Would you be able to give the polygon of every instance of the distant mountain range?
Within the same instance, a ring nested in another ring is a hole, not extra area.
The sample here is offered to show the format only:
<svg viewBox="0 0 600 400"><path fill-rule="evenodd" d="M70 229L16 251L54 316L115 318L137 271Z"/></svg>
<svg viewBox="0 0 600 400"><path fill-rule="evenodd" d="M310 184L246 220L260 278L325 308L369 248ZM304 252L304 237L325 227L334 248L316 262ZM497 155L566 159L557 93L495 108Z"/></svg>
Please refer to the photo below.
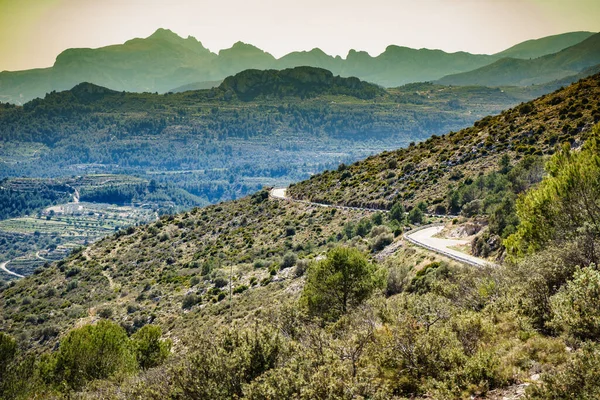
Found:
<svg viewBox="0 0 600 400"><path fill-rule="evenodd" d="M591 36L579 43L555 53L532 59L503 58L491 64L472 71L446 76L437 82L446 85L523 86L540 84L578 74L587 69L600 64L600 33Z"/></svg>
<svg viewBox="0 0 600 400"><path fill-rule="evenodd" d="M226 77L248 69L283 69L298 66L312 66L330 70L333 74L348 77L352 76L387 87L394 87L413 82L432 81L442 78L451 85L463 81L470 85L474 79L460 74L471 71L480 77L477 84L493 84L504 75L511 76L505 81L528 84L535 71L535 67L528 67L531 71L518 80L512 70L537 65L537 57L550 57L549 66L544 65L543 72L535 83L542 83L580 73L583 69L595 65L590 63L599 53L597 35L590 32L575 32L524 42L495 55L476 55L464 52L448 53L440 50L416 49L391 45L381 54L374 57L363 51L350 50L346 58L330 56L317 48L310 51L293 52L278 59L253 45L239 42L215 55L193 37L183 38L169 30L160 29L147 38L136 38L122 44L93 49L79 48L66 50L58 56L53 66L49 68L0 73L0 101L21 104L50 92L69 89L81 82L90 82L119 91L142 92L161 92L189 90L217 86ZM590 55L586 58L580 54L586 48ZM509 71L498 76L496 68ZM583 47L575 51L567 51L578 46Z"/></svg>

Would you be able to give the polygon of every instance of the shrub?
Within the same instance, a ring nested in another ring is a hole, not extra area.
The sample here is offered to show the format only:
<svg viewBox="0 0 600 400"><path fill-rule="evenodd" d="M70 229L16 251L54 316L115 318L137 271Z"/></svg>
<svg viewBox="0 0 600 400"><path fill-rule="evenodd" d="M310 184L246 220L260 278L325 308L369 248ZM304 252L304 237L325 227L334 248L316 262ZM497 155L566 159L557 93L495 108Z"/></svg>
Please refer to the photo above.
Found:
<svg viewBox="0 0 600 400"><path fill-rule="evenodd" d="M170 352L172 344L171 340L161 340L162 332L161 328L155 325L145 325L131 337L136 358L139 367L145 370L149 368L155 367L163 363L168 356Z"/></svg>
<svg viewBox="0 0 600 400"><path fill-rule="evenodd" d="M105 319L109 319L113 316L113 312L112 308L106 307L107 308L103 308L98 311L98 316L101 318Z"/></svg>
<svg viewBox="0 0 600 400"><path fill-rule="evenodd" d="M305 259L301 259L296 262L296 267L294 270L294 275L295 277L299 277L303 276L307 269L309 265L309 261Z"/></svg>
<svg viewBox="0 0 600 400"><path fill-rule="evenodd" d="M600 353L597 345L589 343L585 345L573 355L570 361L549 372L542 375L542 385L533 385L528 388L528 394L530 399L546 399L550 400L561 399L575 399L590 400L600 398Z"/></svg>
<svg viewBox="0 0 600 400"><path fill-rule="evenodd" d="M54 371L57 382L62 382L73 389L79 389L91 380L108 378L119 374L131 372L135 369L135 359L125 329L111 321L101 320L96 324L74 329L61 341L56 357Z"/></svg>
<svg viewBox="0 0 600 400"><path fill-rule="evenodd" d="M238 285L233 291L234 294L237 294L242 293L248 289L248 286L246 285Z"/></svg>
<svg viewBox="0 0 600 400"><path fill-rule="evenodd" d="M228 285L228 280L222 277L218 277L214 279L213 284L214 282L215 287L220 288L222 288Z"/></svg>
<svg viewBox="0 0 600 400"><path fill-rule="evenodd" d="M182 303L182 308L185 309L189 309L200 302L200 301L199 297L195 294L191 293L193 294L188 294L184 296Z"/></svg>
<svg viewBox="0 0 600 400"><path fill-rule="evenodd" d="M563 332L577 339L584 340L588 339L597 340L600 338L600 309L597 305L597 302L600 297L600 272L596 270L595 264L583 269L579 269L575 272L573 280L569 282L555 295L551 299L551 304L553 315L550 325Z"/></svg>
<svg viewBox="0 0 600 400"><path fill-rule="evenodd" d="M387 246L392 243L394 239L394 235L390 233L382 233L373 239L371 245L371 249L376 252L382 250Z"/></svg>
<svg viewBox="0 0 600 400"><path fill-rule="evenodd" d="M290 268L294 266L295 265L297 261L297 257L295 253L290 252L285 254L280 265L280 268L283 269Z"/></svg>

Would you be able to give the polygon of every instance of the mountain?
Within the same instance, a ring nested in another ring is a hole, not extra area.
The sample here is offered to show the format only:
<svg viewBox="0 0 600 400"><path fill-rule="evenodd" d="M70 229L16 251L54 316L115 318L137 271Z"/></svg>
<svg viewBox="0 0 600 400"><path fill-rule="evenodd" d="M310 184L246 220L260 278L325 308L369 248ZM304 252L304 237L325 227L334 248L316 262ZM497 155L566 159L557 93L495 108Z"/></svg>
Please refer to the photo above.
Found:
<svg viewBox="0 0 600 400"><path fill-rule="evenodd" d="M218 58L215 65L218 74L228 76L247 69L268 69L273 67L276 61L275 57L268 53L263 51L252 45L241 42L236 42L231 48L222 50L218 53Z"/></svg>
<svg viewBox="0 0 600 400"><path fill-rule="evenodd" d="M600 122L600 108L592 99L600 99L600 74L596 74L570 86L492 117L488 117L476 122L473 127L439 136L435 135L423 142L416 144L412 143L408 148L382 154L333 171L326 171L298 184L291 186L288 192L294 198L326 203L389 209L394 202L402 201L412 205L424 200L430 207L444 202L444 192L457 180L496 168L499 158L505 154L515 161L529 154L552 154L555 144L566 142L581 142L593 124Z"/></svg>
<svg viewBox="0 0 600 400"><path fill-rule="evenodd" d="M579 43L595 34L594 32L582 32L572 32L535 39L529 40L518 44L493 55L502 58L532 59L555 53Z"/></svg>
<svg viewBox="0 0 600 400"><path fill-rule="evenodd" d="M340 71L344 61L340 56L333 57L325 53L320 48L316 48L309 51L292 52L278 59L277 64L279 68L291 68L297 66L311 66L325 69L336 72Z"/></svg>
<svg viewBox="0 0 600 400"><path fill-rule="evenodd" d="M309 51L293 52L278 59L256 47L242 42L235 43L231 48L222 50L217 54L211 52L193 37L181 38L170 30L160 29L147 38L136 38L122 44L93 49L68 49L58 55L54 65L49 68L11 72L0 72L0 101L21 104L55 90L66 90L82 82L89 82L119 91L144 92L168 92L180 87L206 88L198 82L214 82L247 69L284 69L299 66L312 66L330 70L335 75L346 77L354 76L386 87L392 87L416 81L432 81L452 74L470 71L497 61L500 55L475 55L463 52L447 53L439 50L413 49L397 46L388 46L382 54L374 57L363 51L350 50L346 58L329 56L317 48ZM557 38L539 39L533 44L527 44L507 52L515 55L552 50L582 37L583 33L564 34Z"/></svg>
<svg viewBox="0 0 600 400"><path fill-rule="evenodd" d="M167 30L160 29L146 39L133 39L121 45L109 46L97 49L69 49L58 55L53 67L39 70L0 73L0 92L3 100L22 103L51 91L68 89L81 82L88 82L122 91L151 92L158 91L163 92L174 87L194 81L219 79L211 75L209 66L217 56L203 47L201 43L192 37L184 39Z"/></svg>
<svg viewBox="0 0 600 400"><path fill-rule="evenodd" d="M450 71L464 71L491 63L496 58L486 55L475 55L463 52L453 53L448 53L438 50L422 49L418 50L399 46L388 46L383 53L375 57L371 57L365 52L350 51L342 68L341 75L345 76L352 75L368 81L377 83L386 87L393 87L413 82L431 81L437 79Z"/></svg>
<svg viewBox="0 0 600 400"><path fill-rule="evenodd" d="M534 84L541 84L580 73L587 68L600 64L600 32L577 44L555 53L534 59L528 59L504 58L491 64L472 71L447 76L439 80L440 84L450 85L523 86Z"/></svg>

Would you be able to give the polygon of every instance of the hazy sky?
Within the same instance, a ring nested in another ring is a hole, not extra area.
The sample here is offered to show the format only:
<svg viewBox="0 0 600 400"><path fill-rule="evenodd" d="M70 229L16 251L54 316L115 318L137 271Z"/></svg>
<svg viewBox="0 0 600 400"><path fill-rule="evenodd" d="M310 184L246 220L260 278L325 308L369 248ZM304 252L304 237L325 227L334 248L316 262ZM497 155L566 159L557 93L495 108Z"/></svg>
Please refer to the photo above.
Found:
<svg viewBox="0 0 600 400"><path fill-rule="evenodd" d="M524 40L577 30L600 31L600 0L259 0L0 0L0 70L14 70L51 66L61 50L73 47L96 47L123 42L134 37L147 37L159 27L170 29L182 36L192 35L214 52L229 47L238 40L253 44L279 57L293 50L309 50L317 46L329 54L345 56L350 48L368 51L372 56L381 53L387 45L394 44L417 48L434 48L449 51L463 50L475 53L494 53Z"/></svg>

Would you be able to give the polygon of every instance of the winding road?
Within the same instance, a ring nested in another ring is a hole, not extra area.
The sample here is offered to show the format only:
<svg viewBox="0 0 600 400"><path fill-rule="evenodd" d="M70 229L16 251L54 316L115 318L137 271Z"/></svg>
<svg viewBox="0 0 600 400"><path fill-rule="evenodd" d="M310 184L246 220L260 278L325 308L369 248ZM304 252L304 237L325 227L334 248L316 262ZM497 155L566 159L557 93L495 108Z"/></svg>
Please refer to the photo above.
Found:
<svg viewBox="0 0 600 400"><path fill-rule="evenodd" d="M469 240L457 239L449 239L433 237L443 231L444 225L434 225L432 226L426 226L409 232L404 234L404 238L409 242L457 261L471 266L480 267L488 266L493 264L486 260L459 251L451 248L469 243ZM295 202L317 206L344 209L353 209L358 210L387 212L387 210L377 210L366 208L349 207L310 202L302 200L296 200L288 197L285 188L275 188L270 191L270 197L275 199Z"/></svg>
<svg viewBox="0 0 600 400"><path fill-rule="evenodd" d="M24 278L24 276L17 273L11 271L6 268L6 265L11 261L8 261L0 263L0 270L1 270L8 274L15 276L19 278Z"/></svg>

